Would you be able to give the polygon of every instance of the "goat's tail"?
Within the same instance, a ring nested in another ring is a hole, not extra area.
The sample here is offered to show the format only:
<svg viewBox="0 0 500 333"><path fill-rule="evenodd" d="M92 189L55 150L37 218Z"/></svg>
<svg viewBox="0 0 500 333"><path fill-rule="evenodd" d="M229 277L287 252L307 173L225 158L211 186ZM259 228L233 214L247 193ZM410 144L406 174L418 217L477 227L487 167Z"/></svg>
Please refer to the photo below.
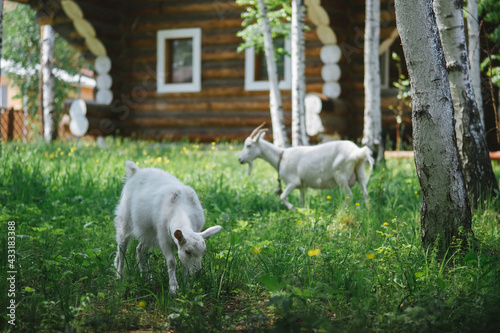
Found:
<svg viewBox="0 0 500 333"><path fill-rule="evenodd" d="M139 168L134 162L130 161L126 161L125 163L126 169L125 181L131 178L139 169Z"/></svg>
<svg viewBox="0 0 500 333"><path fill-rule="evenodd" d="M373 169L374 161L370 148L366 146L354 151L350 154L350 158L355 161L355 165L357 166L361 164L368 163L371 169L372 167Z"/></svg>

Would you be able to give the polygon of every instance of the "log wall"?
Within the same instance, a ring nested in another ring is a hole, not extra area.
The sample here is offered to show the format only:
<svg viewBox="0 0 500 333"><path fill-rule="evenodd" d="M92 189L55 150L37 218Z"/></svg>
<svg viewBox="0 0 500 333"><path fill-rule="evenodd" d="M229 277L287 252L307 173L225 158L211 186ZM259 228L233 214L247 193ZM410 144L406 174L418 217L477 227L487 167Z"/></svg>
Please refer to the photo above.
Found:
<svg viewBox="0 0 500 333"><path fill-rule="evenodd" d="M245 91L244 86L245 53L236 51L241 41L235 34L242 29L240 14L244 9L235 4L235 0L167 0L107 0L74 0L80 7L86 20L91 23L96 32L96 37L103 43L112 62L111 75L114 100L109 107L113 115L112 125L106 126L106 134L114 133L115 128L120 128L120 134L151 138L165 138L178 139L185 136L193 140L244 139L252 129L263 121L270 123L268 91ZM322 0L321 5L328 15L330 23L342 53L339 63L341 74L339 81L342 91L337 105L343 105L331 111L327 130L344 138L356 140L361 138L363 126L364 93L363 86L363 48L365 9L365 0ZM202 87L199 93L156 93L156 34L158 30L188 28L198 27L202 29ZM324 82L321 76L323 65L319 55L322 47L320 32L307 18L306 23L311 28L306 34L306 93L321 93ZM85 45L85 40L76 32L70 19L61 10L56 12L52 20L53 27L88 58L94 58ZM395 28L395 13L392 0L381 0L381 41L389 37ZM388 107L397 104L394 90L382 91L383 125L390 133L395 126L395 115ZM286 124L290 129L291 92L281 90ZM33 5L41 3L34 0L27 0ZM90 123L98 123L98 114Z"/></svg>
<svg viewBox="0 0 500 333"><path fill-rule="evenodd" d="M242 40L235 35L241 28L241 13L243 9L232 0L218 1L207 0L185 1L173 1L145 0L140 2L129 0L122 3L124 44L122 56L124 68L121 72L122 92L128 99L132 110L131 115L122 122L125 134L151 138L155 137L177 139L184 136L190 139L212 140L217 138L236 139L243 139L258 125L264 121L271 123L269 111L269 91L244 91L245 69L245 53L236 51ZM202 88L200 92L192 93L173 93L157 94L156 89L156 31L165 29L192 28L199 26L202 30ZM321 92L323 81L321 77L322 62L319 57L322 45L312 25L311 30L306 33L306 92ZM286 126L290 127L291 96L289 91L282 91L282 95ZM345 5L337 4L332 10L338 18L334 23L342 27L345 19L342 10ZM346 136L348 126L338 124L343 127L342 131Z"/></svg>

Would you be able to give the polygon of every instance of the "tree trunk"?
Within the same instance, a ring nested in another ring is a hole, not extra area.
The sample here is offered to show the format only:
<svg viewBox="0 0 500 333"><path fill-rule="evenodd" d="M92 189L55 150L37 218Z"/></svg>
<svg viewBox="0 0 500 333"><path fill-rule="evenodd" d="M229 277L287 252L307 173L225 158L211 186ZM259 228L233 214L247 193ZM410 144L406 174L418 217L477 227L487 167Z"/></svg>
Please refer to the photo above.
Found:
<svg viewBox="0 0 500 333"><path fill-rule="evenodd" d="M480 48L478 12L478 0L467 0L467 9L466 13L467 17L468 35L468 50L470 66L470 70L472 85L474 90L475 98L481 121L484 128L484 113L482 96L480 62Z"/></svg>
<svg viewBox="0 0 500 333"><path fill-rule="evenodd" d="M304 33L304 27L305 13L304 0L292 0L291 40L292 91L291 89L292 99L292 146L308 145L309 141L306 131L305 106L305 56Z"/></svg>
<svg viewBox="0 0 500 333"><path fill-rule="evenodd" d="M52 72L53 66L53 54L55 34L54 31L50 25L45 25L43 30L42 47L42 64L43 86L43 104L44 126L44 137L46 142L49 143L57 137L57 127L55 123L54 92L54 76Z"/></svg>
<svg viewBox="0 0 500 333"><path fill-rule="evenodd" d="M422 243L425 248L437 246L438 253L443 256L456 237L465 240L466 235L471 233L471 213L456 142L455 130L453 122L453 108L443 51L433 10L432 0L395 0L397 24L401 38L411 82L412 103L413 139L417 175L420 183L422 200L421 211L421 227Z"/></svg>
<svg viewBox="0 0 500 333"><path fill-rule="evenodd" d="M271 28L268 20L267 11L267 7L263 0L257 0L262 21L264 45L270 88L270 109L273 133L273 141L276 146L280 147L284 147L288 146L288 140L284 123L284 120L281 95L278 84L278 75L271 32Z"/></svg>
<svg viewBox="0 0 500 333"><path fill-rule="evenodd" d="M434 0L434 10L443 48L454 107L455 128L458 148L461 158L465 181L470 198L471 205L477 207L478 202L494 193L492 189L497 189L495 176L493 171L485 137L485 130L479 114L470 77L470 72L466 44L463 14L463 1Z"/></svg>
<svg viewBox="0 0 500 333"><path fill-rule="evenodd" d="M380 0L366 0L366 14L364 50L364 76L365 98L364 123L363 139L362 143L371 149L377 162L384 162L384 149L382 135L380 83L379 45L380 33Z"/></svg>

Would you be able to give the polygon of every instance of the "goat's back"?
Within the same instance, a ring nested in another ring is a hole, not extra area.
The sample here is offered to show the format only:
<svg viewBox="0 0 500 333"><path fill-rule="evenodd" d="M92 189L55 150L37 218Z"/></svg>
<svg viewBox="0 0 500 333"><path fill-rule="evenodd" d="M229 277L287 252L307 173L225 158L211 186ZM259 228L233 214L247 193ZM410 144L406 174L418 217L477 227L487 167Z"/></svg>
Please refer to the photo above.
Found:
<svg viewBox="0 0 500 333"><path fill-rule="evenodd" d="M168 225L172 219L181 218L190 222L193 231L201 231L205 221L203 210L200 202L194 190L190 187L185 185L174 176L163 170L155 168L137 168L132 172L128 171L120 202L117 208L116 215L121 215L131 223L131 230L135 237L151 246L155 245L155 237L144 239L148 234L152 236L160 233L167 232Z"/></svg>
<svg viewBox="0 0 500 333"><path fill-rule="evenodd" d="M300 178L300 183L308 187L319 188L328 188L339 185L334 177L339 174L344 174L349 180L354 174L354 170L357 165L365 160L365 155L364 150L351 141L344 140L333 141L313 146L302 146L289 148L285 150L280 175L288 184L287 178L296 175Z"/></svg>

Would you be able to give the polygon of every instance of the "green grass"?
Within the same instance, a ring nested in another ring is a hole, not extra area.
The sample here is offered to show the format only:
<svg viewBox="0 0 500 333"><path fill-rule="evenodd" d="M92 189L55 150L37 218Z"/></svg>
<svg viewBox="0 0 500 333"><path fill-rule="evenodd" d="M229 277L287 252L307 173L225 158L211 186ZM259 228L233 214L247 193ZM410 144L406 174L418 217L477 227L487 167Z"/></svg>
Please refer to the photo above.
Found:
<svg viewBox="0 0 500 333"><path fill-rule="evenodd" d="M7 241L8 221L16 221L16 331L30 332L168 330L179 332L215 332L232 330L290 332L306 331L347 332L497 332L500 326L500 241L499 200L490 200L474 213L473 224L475 235L483 244L478 252L457 252L451 248L444 262L438 261L433 250L421 248L419 187L412 159L388 160L386 168L373 171L368 185L372 208L366 209L359 187L355 187L353 200L345 204L344 195L337 189L307 192L306 208L288 212L274 193L277 184L275 171L262 160L258 160L250 177L246 176L246 166L239 165L237 159L241 145L224 143L202 145L108 140L108 147L102 150L90 142L43 144L3 144L0 160L0 261L3 273L8 271ZM191 279L190 288L182 280L182 269L178 269L181 291L175 299L168 296L168 275L165 260L158 250L150 251L153 281L140 278L135 259L134 240L127 254L126 277L117 281L113 263L116 248L113 220L124 177L124 162L127 158L143 166L164 168L197 191L206 214L206 227L220 224L224 229L208 240L201 273ZM1 331L15 330L7 322L6 309L9 304L7 279L1 278ZM298 205L298 190L289 197L293 205ZM495 164L496 175L500 165Z"/></svg>

